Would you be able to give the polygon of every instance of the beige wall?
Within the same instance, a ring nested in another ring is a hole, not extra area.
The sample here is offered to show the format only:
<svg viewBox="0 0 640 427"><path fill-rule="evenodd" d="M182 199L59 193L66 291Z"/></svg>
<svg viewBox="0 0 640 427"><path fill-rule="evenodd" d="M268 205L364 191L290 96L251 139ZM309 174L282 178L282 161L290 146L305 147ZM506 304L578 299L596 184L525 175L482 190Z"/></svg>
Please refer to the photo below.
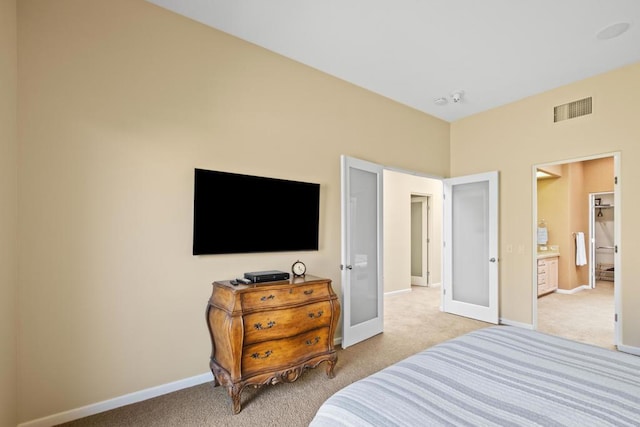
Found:
<svg viewBox="0 0 640 427"><path fill-rule="evenodd" d="M556 178L542 179L537 181L537 193L538 221L544 220L547 225L548 234L549 238L548 245L559 245L560 255L558 269L558 280L559 288L564 289L570 289L574 287L569 276L569 271L568 267L572 264L575 269L575 264L568 263L574 254L575 246L570 244L571 228L569 223L570 219L570 201L569 197L570 189L570 180L568 176L568 165L561 165L561 178Z"/></svg>
<svg viewBox="0 0 640 427"><path fill-rule="evenodd" d="M577 250L572 232L583 232L586 244L588 238L589 232L588 199L585 195L584 188L584 170L583 163L569 163L570 192L569 193L569 227L570 233L565 234L565 238L570 240L566 246L570 249L570 259L564 259L570 278L570 282L576 286L588 285L589 281L589 269L588 265L576 266L575 262L577 254ZM588 255L588 247L585 248Z"/></svg>
<svg viewBox="0 0 640 427"><path fill-rule="evenodd" d="M621 167L620 186L622 197L621 217L622 238L620 243L622 268L620 272L622 287L622 341L624 345L640 347L640 285L636 279L640 274L640 264L635 261L640 253L640 223L632 219L640 216L640 199L636 183L640 181L640 168L634 166L640 162L640 123L637 119L640 109L636 100L640 94L640 62L608 73L578 82L452 123L451 128L451 175L460 175L490 170L500 170L500 225L501 262L500 269L501 292L500 314L502 318L526 324L532 323L533 287L532 283L533 245L532 220L532 169L533 165L621 151ZM593 114L553 124L553 106L593 96ZM523 249L508 253L504 250L508 245Z"/></svg>
<svg viewBox="0 0 640 427"><path fill-rule="evenodd" d="M411 195L416 194L432 196L431 200L432 222L430 226L431 242L429 246L431 281L435 284L439 284L441 280L442 204L442 181L394 171L384 170L384 214L384 264L383 268L385 292L390 292L411 289Z"/></svg>
<svg viewBox="0 0 640 427"><path fill-rule="evenodd" d="M0 385L0 426L14 426L17 421L17 303L18 263L17 259L18 199L17 167L18 153L16 121L17 95L17 62L16 37L17 33L16 0L0 0Z"/></svg>
<svg viewBox="0 0 640 427"><path fill-rule="evenodd" d="M20 312L20 421L31 420L208 371L210 346L203 315L212 280L236 277L244 271L271 269L288 270L297 257L306 262L309 273L329 277L340 294L340 153L396 167L446 176L449 172L449 124L144 2L127 0L21 0L18 5L20 65L19 107L20 159L20 298L24 303ZM191 255L193 172L196 167L321 183L320 250L316 252L195 257Z"/></svg>

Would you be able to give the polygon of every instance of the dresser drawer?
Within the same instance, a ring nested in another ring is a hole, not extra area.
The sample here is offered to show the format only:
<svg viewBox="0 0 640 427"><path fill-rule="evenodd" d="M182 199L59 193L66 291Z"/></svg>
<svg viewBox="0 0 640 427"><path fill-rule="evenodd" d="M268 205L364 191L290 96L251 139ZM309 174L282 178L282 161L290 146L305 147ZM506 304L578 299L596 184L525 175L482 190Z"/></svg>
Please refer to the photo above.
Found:
<svg viewBox="0 0 640 427"><path fill-rule="evenodd" d="M262 342L245 346L242 353L242 376L246 377L262 371L267 371L291 365L295 360L296 362L311 358L319 354L330 351L331 347L329 341L329 327L325 327L306 332L296 336L277 340Z"/></svg>
<svg viewBox="0 0 640 427"><path fill-rule="evenodd" d="M257 342L282 338L299 334L306 331L319 328L325 326L329 326L332 314L332 307L330 301L322 301L302 306L278 310L256 312L244 316L244 343L245 345Z"/></svg>
<svg viewBox="0 0 640 427"><path fill-rule="evenodd" d="M329 289L327 283L316 283L316 284L282 287L260 288L250 292L246 292L242 294L242 306L244 312L266 308L280 307L288 305L293 305L301 303L305 303L320 298L329 298Z"/></svg>

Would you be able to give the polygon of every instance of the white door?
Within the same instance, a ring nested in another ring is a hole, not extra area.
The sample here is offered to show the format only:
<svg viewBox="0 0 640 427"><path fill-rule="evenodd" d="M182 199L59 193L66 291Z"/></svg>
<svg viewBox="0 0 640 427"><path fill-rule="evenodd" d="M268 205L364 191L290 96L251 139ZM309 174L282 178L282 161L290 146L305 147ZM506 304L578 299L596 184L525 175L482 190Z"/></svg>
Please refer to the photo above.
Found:
<svg viewBox="0 0 640 427"><path fill-rule="evenodd" d="M443 311L496 324L498 323L498 171L444 180L444 230Z"/></svg>
<svg viewBox="0 0 640 427"><path fill-rule="evenodd" d="M342 200L342 288L343 332L342 347L345 348L383 332L382 233L382 190L383 166L350 157L341 156Z"/></svg>

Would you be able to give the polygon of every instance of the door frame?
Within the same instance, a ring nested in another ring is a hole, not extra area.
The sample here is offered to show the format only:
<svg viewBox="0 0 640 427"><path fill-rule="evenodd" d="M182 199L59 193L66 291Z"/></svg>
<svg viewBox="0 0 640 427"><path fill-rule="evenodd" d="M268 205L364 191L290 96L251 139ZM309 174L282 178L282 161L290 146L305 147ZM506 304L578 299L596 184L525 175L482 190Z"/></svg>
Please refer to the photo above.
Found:
<svg viewBox="0 0 640 427"><path fill-rule="evenodd" d="M537 234L538 214L537 180L536 173L537 169L547 166L553 166L611 157L614 161L614 176L618 179L614 187L614 203L615 207L614 214L614 237L618 250L614 255L614 303L615 307L614 332L614 344L617 348L621 343L621 334L623 322L623 316L621 298L623 284L621 278L622 267L621 256L622 251L621 238L621 231L622 227L621 216L622 195L621 190L621 152L610 152L601 154L543 163L535 164L531 168L532 190L532 222L531 226L532 246L531 264L532 268L531 284L532 306L532 326L533 330L538 330L538 308L537 285Z"/></svg>

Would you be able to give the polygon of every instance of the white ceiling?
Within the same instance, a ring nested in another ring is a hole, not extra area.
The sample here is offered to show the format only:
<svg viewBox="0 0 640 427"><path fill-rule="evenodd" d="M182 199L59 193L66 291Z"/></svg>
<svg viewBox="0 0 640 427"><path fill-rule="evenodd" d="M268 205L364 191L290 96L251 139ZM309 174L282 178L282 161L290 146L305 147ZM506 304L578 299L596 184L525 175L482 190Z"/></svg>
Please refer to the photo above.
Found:
<svg viewBox="0 0 640 427"><path fill-rule="evenodd" d="M147 0L153 3L416 109L448 121L452 121L591 76L640 61L640 1L636 0L283 0ZM630 22L630 30L616 38L602 41L595 36L601 29L618 22ZM462 102L453 103L449 95L456 90L464 91ZM444 106L434 105L434 98L445 97L449 100Z"/></svg>

